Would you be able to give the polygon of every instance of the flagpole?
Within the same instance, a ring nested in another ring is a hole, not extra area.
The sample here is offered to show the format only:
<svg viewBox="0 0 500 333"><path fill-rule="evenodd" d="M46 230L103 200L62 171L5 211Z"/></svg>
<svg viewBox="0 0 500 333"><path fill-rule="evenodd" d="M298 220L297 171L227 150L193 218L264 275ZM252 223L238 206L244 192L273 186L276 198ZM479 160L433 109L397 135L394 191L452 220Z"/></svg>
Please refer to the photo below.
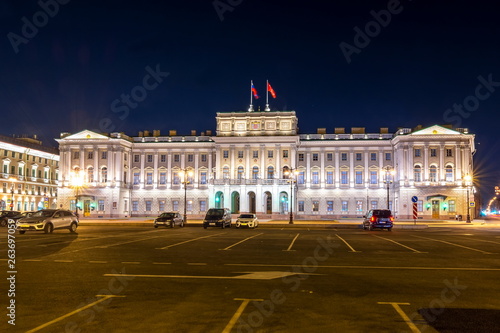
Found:
<svg viewBox="0 0 500 333"><path fill-rule="evenodd" d="M270 111L270 109L268 99L269 87L268 80L266 80L266 104L265 111Z"/></svg>
<svg viewBox="0 0 500 333"><path fill-rule="evenodd" d="M253 106L253 91L252 93L253 80L251 80L250 98L250 105L248 110L249 112L253 112L254 111Z"/></svg>

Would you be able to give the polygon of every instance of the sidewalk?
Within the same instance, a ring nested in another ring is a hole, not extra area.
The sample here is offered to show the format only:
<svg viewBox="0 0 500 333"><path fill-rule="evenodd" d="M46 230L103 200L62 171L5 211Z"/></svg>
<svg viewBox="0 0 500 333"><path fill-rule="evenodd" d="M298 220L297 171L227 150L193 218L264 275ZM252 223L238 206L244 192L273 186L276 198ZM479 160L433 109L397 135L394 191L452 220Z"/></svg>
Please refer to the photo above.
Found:
<svg viewBox="0 0 500 333"><path fill-rule="evenodd" d="M294 220L292 225L288 220L259 220L259 227L305 228L353 228L351 229L361 228L362 219L341 219L337 220ZM394 229L404 228L405 229L417 229L433 227L500 227L500 221L495 221L475 220L470 223L464 221L448 220L418 220L415 222L412 220L396 220L394 223ZM93 226L97 225L106 226L114 225L127 226L142 226L153 225L154 218L143 217L139 218L101 218L97 219L89 218L80 218L80 226ZM185 226L197 226L201 227L203 220L199 219L188 220Z"/></svg>

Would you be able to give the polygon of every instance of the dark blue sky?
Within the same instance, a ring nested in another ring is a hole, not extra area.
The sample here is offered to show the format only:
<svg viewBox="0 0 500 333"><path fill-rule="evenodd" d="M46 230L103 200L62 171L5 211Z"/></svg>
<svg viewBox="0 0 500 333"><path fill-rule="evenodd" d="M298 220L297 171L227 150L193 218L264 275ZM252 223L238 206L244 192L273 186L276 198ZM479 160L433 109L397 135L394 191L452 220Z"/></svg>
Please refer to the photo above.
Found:
<svg viewBox="0 0 500 333"><path fill-rule="evenodd" d="M477 180L489 197L495 185L500 185L500 147L497 126L500 98L500 21L493 1L347 1L208 0L204 1L116 1L42 0L50 14L45 14L39 2L8 0L0 2L0 26L2 33L0 90L1 134L37 134L49 145L55 145L60 132L76 132L86 128L122 131L135 136L139 130L160 129L165 135L170 128L181 134L215 128L215 112L221 111L247 110L249 102L249 84L252 79L262 98L253 102L256 108L265 106L265 80L269 79L278 97L270 102L272 110L297 110L301 133L315 132L317 127L326 127L331 134L334 127L366 127L371 133L381 128L414 127L418 125L449 124L467 128L476 135L477 152L476 156ZM162 73L158 82L145 76L158 69ZM343 41L352 52L348 61L340 46ZM126 102L121 96L133 93L137 97ZM368 29L368 40L355 35ZM466 103L460 112L452 105ZM37 31L30 30L28 26L35 23Z"/></svg>

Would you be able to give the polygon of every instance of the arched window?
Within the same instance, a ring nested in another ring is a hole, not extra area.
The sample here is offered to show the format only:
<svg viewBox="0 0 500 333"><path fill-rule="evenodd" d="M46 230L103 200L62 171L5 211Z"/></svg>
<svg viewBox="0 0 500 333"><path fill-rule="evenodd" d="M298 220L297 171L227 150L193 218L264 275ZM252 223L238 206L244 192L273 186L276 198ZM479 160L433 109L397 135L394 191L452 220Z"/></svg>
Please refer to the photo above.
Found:
<svg viewBox="0 0 500 333"><path fill-rule="evenodd" d="M240 180L244 178L244 170L243 166L239 166L237 170L237 179Z"/></svg>
<svg viewBox="0 0 500 333"><path fill-rule="evenodd" d="M107 178L107 167L103 167L101 170L101 182L104 183L108 181Z"/></svg>
<svg viewBox="0 0 500 333"><path fill-rule="evenodd" d="M227 166L226 165L223 169L223 179L228 179L230 178L229 173L229 167Z"/></svg>
<svg viewBox="0 0 500 333"><path fill-rule="evenodd" d="M415 165L414 168L414 181L416 182L420 182L422 181L421 174L421 166L419 165Z"/></svg>
<svg viewBox="0 0 500 333"><path fill-rule="evenodd" d="M258 179L259 177L259 168L256 166L254 166L252 170L252 178L254 179Z"/></svg>
<svg viewBox="0 0 500 333"><path fill-rule="evenodd" d="M267 170L267 179L273 179L274 177L274 168L273 166L269 166Z"/></svg>
<svg viewBox="0 0 500 333"><path fill-rule="evenodd" d="M445 180L448 182L453 182L454 178L453 166L449 164L445 166Z"/></svg>
<svg viewBox="0 0 500 333"><path fill-rule="evenodd" d="M94 169L93 167L89 167L87 170L87 180L89 183L94 182Z"/></svg>
<svg viewBox="0 0 500 333"><path fill-rule="evenodd" d="M437 182L437 167L435 165L431 165L429 169L429 181L432 182Z"/></svg>

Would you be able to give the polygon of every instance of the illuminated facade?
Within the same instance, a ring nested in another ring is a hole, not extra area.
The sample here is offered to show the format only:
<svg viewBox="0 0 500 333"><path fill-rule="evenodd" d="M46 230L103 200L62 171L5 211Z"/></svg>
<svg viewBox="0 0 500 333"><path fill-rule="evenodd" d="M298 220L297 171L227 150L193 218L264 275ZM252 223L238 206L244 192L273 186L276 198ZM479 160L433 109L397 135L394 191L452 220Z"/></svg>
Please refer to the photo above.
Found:
<svg viewBox="0 0 500 333"><path fill-rule="evenodd" d="M32 211L44 208L56 208L57 204L57 188L59 153L57 149L43 146L41 142L35 138L23 137L19 138L0 136L0 155L2 167L1 179L0 206L0 210Z"/></svg>
<svg viewBox="0 0 500 333"><path fill-rule="evenodd" d="M419 215L425 218L450 218L458 214L466 216L467 201L466 192L465 175L472 175L474 136L465 129L451 129L437 125L417 130L403 128L391 134L387 128L381 128L379 133L365 133L365 128L351 128L349 133L343 128L335 128L331 134L321 127L316 134L298 134L298 118L294 111L276 112L219 112L216 117L217 127L216 135L207 132L200 135L178 136L174 131L163 137L159 131L142 132L136 138L119 133L103 135L86 130L75 134L63 133L58 141L60 146L61 180L59 184L59 200L65 207L74 208L76 194L71 185L71 175L77 172L84 175L85 184L80 193L78 201L86 216L118 217L133 216L153 216L163 211L175 210L183 212L185 200L189 217L200 218L209 207L228 207L234 212L255 212L262 218L287 218L290 207L297 218L318 219L326 218L361 217L367 209L390 207L399 218L412 218L412 197L416 196ZM185 171L193 172L191 176L183 177Z"/></svg>

